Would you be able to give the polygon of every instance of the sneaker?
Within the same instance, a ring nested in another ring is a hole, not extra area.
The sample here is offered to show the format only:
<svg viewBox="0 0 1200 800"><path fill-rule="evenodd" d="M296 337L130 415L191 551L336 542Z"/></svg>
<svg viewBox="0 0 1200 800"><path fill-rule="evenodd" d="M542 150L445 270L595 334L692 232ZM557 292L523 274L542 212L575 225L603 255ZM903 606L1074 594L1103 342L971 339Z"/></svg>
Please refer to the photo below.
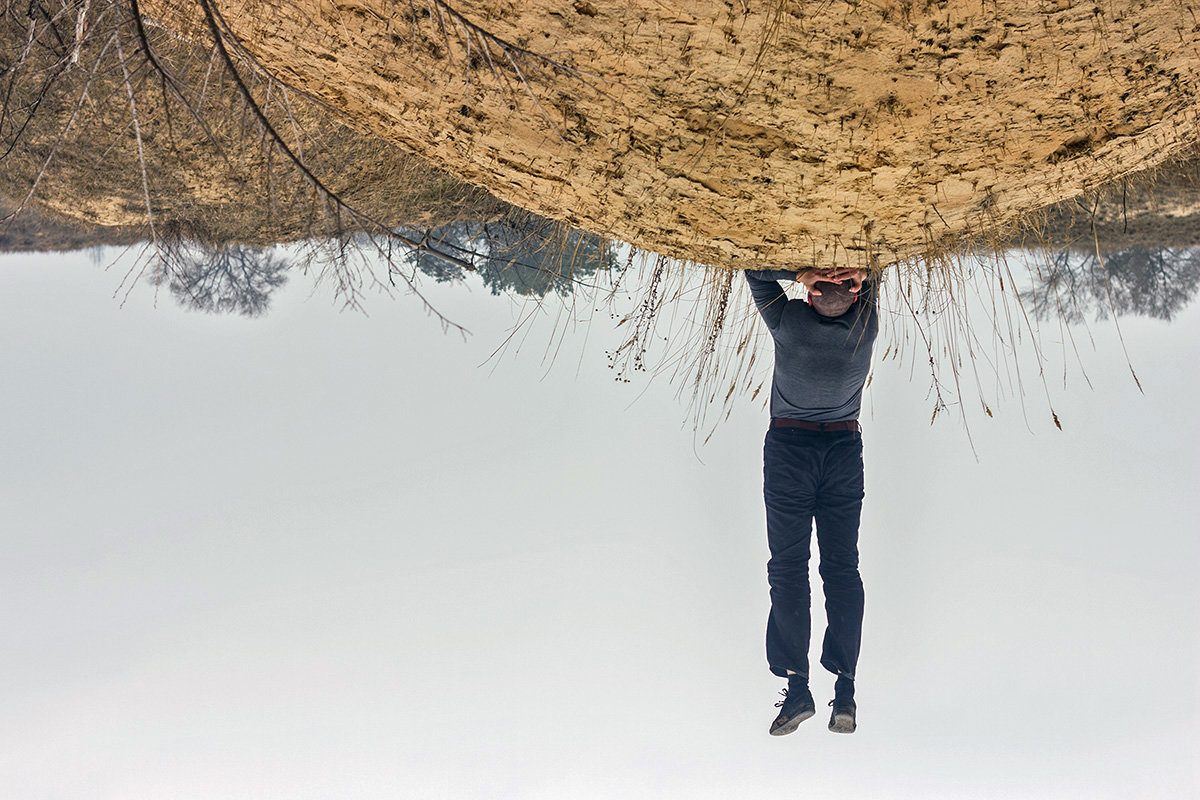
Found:
<svg viewBox="0 0 1200 800"><path fill-rule="evenodd" d="M833 709L828 727L831 732L849 734L856 731L856 705L853 698L854 690L853 682L840 676L835 685L835 698L828 703Z"/></svg>
<svg viewBox="0 0 1200 800"><path fill-rule="evenodd" d="M769 730L770 735L780 736L792 733L798 728L799 724L815 714L815 705L812 695L807 686L797 686L782 690L783 699L774 705L782 710L772 723Z"/></svg>

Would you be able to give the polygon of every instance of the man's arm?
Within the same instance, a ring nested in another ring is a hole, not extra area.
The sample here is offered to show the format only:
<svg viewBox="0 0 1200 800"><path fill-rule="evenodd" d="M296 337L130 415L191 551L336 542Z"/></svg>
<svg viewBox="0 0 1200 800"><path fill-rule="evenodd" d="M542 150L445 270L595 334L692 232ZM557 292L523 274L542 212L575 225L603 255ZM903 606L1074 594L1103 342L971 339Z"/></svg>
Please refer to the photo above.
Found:
<svg viewBox="0 0 1200 800"><path fill-rule="evenodd" d="M766 270L756 271L746 270L745 275L756 305L769 330L774 331L781 321L785 305L789 301L778 280L796 280L796 273L788 270Z"/></svg>

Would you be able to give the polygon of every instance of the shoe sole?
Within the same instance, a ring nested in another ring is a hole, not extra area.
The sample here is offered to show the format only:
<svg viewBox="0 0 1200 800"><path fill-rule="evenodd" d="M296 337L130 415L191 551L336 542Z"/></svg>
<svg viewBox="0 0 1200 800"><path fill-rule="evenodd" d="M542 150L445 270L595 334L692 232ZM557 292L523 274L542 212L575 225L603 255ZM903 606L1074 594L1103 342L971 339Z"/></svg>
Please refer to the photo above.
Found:
<svg viewBox="0 0 1200 800"><path fill-rule="evenodd" d="M787 735L796 731L800 724L804 721L815 715L815 708L810 710L801 711L783 724L778 726L773 725L769 731L770 735L777 736Z"/></svg>
<svg viewBox="0 0 1200 800"><path fill-rule="evenodd" d="M854 716L847 714L834 714L831 718L828 728L832 732L844 734L850 734L855 732L856 728L856 722Z"/></svg>

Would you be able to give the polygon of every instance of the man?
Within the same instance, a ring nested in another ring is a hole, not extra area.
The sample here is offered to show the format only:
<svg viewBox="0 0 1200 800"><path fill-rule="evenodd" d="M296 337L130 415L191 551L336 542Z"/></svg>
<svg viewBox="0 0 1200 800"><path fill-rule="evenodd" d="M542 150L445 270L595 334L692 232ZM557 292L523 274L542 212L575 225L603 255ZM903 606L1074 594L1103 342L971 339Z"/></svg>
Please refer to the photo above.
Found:
<svg viewBox="0 0 1200 800"><path fill-rule="evenodd" d="M829 730L849 734L856 729L854 680L860 645L864 594L858 568L857 539L864 488L861 433L858 419L879 319L865 270L805 271L796 274L782 271L746 272L756 305L774 340L775 358L770 402L771 420L764 447L764 495L770 559L767 566L771 605L766 634L767 659L772 673L789 680L780 711L770 728L771 735L789 734L816 711L809 687L810 590L808 572L811 530L815 518L827 620L820 665L837 676ZM808 288L808 301L789 300L777 280L796 278Z"/></svg>

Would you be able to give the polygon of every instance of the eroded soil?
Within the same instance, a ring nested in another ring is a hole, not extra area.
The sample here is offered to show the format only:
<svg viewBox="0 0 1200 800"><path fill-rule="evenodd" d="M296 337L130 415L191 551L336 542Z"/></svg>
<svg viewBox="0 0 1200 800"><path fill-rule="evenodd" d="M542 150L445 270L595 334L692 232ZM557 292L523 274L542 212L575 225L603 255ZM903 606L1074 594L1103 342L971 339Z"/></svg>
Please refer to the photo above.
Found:
<svg viewBox="0 0 1200 800"><path fill-rule="evenodd" d="M344 113L350 124L375 132L509 202L648 249L702 262L736 266L878 264L949 246L959 237L1007 225L1028 212L1186 152L1196 143L1200 24L1195 3L1025 1L913 3L620 2L389 2L385 0L241 0L216 6L224 25L265 68ZM142 11L173 31L203 37L205 18L193 0L150 0Z"/></svg>

